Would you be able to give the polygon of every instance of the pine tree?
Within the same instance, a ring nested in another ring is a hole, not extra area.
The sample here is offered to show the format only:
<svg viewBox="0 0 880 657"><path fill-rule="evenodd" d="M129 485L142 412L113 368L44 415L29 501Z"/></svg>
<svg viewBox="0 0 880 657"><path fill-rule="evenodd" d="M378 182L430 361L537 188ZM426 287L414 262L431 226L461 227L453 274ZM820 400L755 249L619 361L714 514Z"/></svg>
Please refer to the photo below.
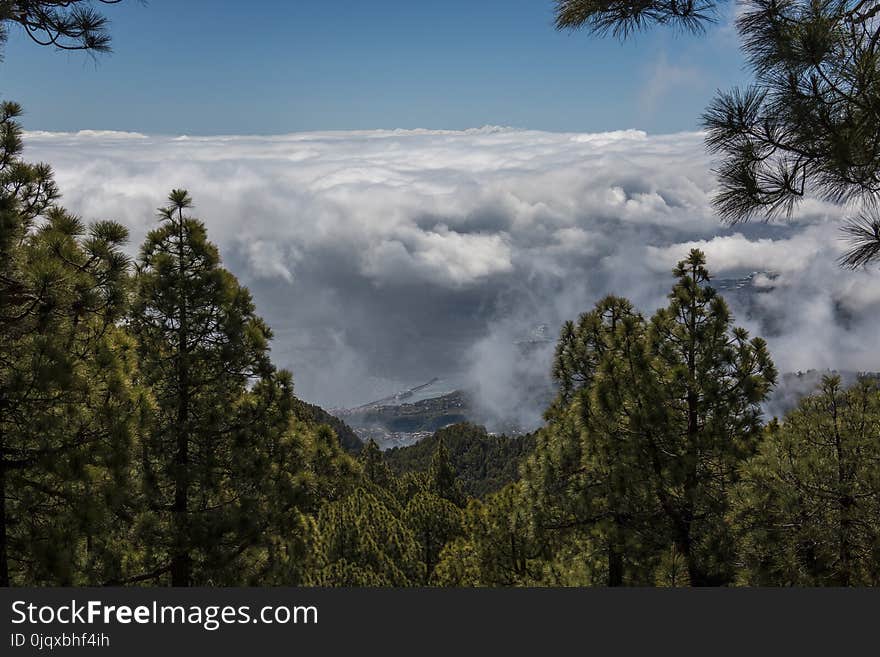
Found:
<svg viewBox="0 0 880 657"><path fill-rule="evenodd" d="M517 586L534 585L542 581L547 555L541 542L535 538L529 513L519 484L510 484L482 502L472 500L465 511L464 535L447 543L440 555L440 561L434 570L433 583L442 586Z"/></svg>
<svg viewBox="0 0 880 657"><path fill-rule="evenodd" d="M819 392L806 398L781 422L771 422L758 454L744 466L742 479L735 489L731 518L737 528L739 561L742 565L738 578L742 584L765 586L875 586L880 584L880 426L880 389L876 380L864 379L848 390L842 389L839 377L825 377Z"/></svg>
<svg viewBox="0 0 880 657"><path fill-rule="evenodd" d="M875 21L880 9L878 0L843 0L835 2L816 2L809 0L748 0L742 4L736 22L743 50L755 81L749 86L719 93L703 115L707 147L722 158L718 171L720 188L713 202L723 218L731 222L790 214L803 199L814 194L832 202L851 202L862 207L843 225L843 233L851 240L852 248L841 260L842 265L855 268L880 260L880 214L875 198L880 190L880 116L876 109L880 86L880 25ZM698 33L712 20L720 3L714 0L614 0L557 0L556 21L558 29L581 29L622 37L656 26L671 26Z"/></svg>
<svg viewBox="0 0 880 657"><path fill-rule="evenodd" d="M359 472L356 463L343 449L331 427L302 420L290 411L298 407L289 373L281 370L273 376L260 380L246 394L246 400L242 405L241 427L236 433L236 450L240 449L231 480L241 503L234 516L236 524L229 538L234 541L222 550L214 550L213 554L220 558L206 564L213 584L262 586L275 585L302 585L308 576L316 533L314 519L322 505L340 500L352 492L357 485ZM239 555L233 561L225 556L231 552Z"/></svg>
<svg viewBox="0 0 880 657"><path fill-rule="evenodd" d="M428 480L431 491L439 497L446 500L459 507L464 507L466 500L461 485L451 461L449 452L442 439L439 440L428 471Z"/></svg>
<svg viewBox="0 0 880 657"><path fill-rule="evenodd" d="M404 512L391 495L376 486L357 487L353 493L338 501L324 504L317 515L314 566L307 578L307 584L317 586L409 586L421 580L421 572L418 543L410 530L401 519Z"/></svg>
<svg viewBox="0 0 880 657"><path fill-rule="evenodd" d="M875 104L880 88L880 70L878 66L880 28L874 19L880 8L875 0L827 2L751 0L737 18L737 26L754 79L752 86L719 94L703 116L709 149L721 155L720 189L714 202L724 218L739 222L757 216L788 215L806 195L817 195L832 202L857 202L863 210L843 226L854 246L841 262L853 268L868 264L880 257L880 220L875 207L880 186L880 121Z"/></svg>
<svg viewBox="0 0 880 657"><path fill-rule="evenodd" d="M640 417L636 429L644 440L647 459L656 481L658 501L669 523L676 546L687 563L692 586L728 583L732 579L730 546L733 542L723 518L727 510L729 489L736 482L738 465L754 451L761 431L761 406L775 382L776 373L762 338L749 339L746 330L732 327L729 308L710 285L704 255L695 249L673 271L678 280L670 296L670 305L653 316L647 338L649 366L640 377L645 384L634 402L640 405Z"/></svg>
<svg viewBox="0 0 880 657"><path fill-rule="evenodd" d="M106 18L92 7L92 0L0 0L0 46L7 40L9 25L18 25L33 42L61 50L83 50L93 52L108 52L110 48L110 38L107 30L108 22ZM94 0L99 4L116 4L122 0Z"/></svg>
<svg viewBox="0 0 880 657"><path fill-rule="evenodd" d="M143 492L150 511L160 520L150 528L153 540L165 545L156 555L152 573L157 578L169 572L174 586L208 582L211 570L235 560L252 533L241 526L248 516L249 492L255 472L241 472L265 446L241 438L246 424L249 384L275 375L268 357L269 328L255 314L251 296L221 264L217 248L207 240L205 225L183 212L193 205L185 190L174 190L160 213L162 225L148 235L139 259L131 326L138 343L143 378L156 400L155 421L143 445Z"/></svg>
<svg viewBox="0 0 880 657"><path fill-rule="evenodd" d="M532 458L524 466L524 481L537 527L562 555L579 555L580 564L556 565L566 573L581 573L582 583L607 585L644 584L652 580L657 543L662 541L663 531L655 522L659 512L645 475L640 443L629 424L633 411L627 407L631 386L638 385L633 369L643 360L647 324L627 300L610 296L598 302L594 310L563 326L554 362L554 377L559 383L559 394L546 415L550 421Z"/></svg>
<svg viewBox="0 0 880 657"><path fill-rule="evenodd" d="M421 491L412 496L404 508L402 519L417 541L422 569L420 583L426 585L430 583L435 569L440 559L440 554L445 545L462 533L462 510L450 501L430 491Z"/></svg>
<svg viewBox="0 0 880 657"><path fill-rule="evenodd" d="M549 570L569 583L593 584L651 584L674 579L661 572L671 545L677 558L687 564L688 580L693 585L725 584L732 580L732 537L724 520L738 465L754 451L760 431L760 407L776 378L763 339L750 339L744 330L732 328L730 313L723 299L710 287L703 254L695 250L673 270L677 279L667 308L659 310L647 324L626 300L609 297L574 324L563 326L554 371L560 383L558 397L548 411L549 426L541 433L534 454L523 464L522 482L537 536L550 552Z"/></svg>
<svg viewBox="0 0 880 657"><path fill-rule="evenodd" d="M15 120L21 110L16 104L4 103L0 109L0 585L47 583L101 583L101 577L115 568L111 537L102 530L112 525L107 516L121 507L138 395L131 383L135 364L129 342L117 325L125 307L128 260L120 250L128 235L123 227L113 222L99 222L89 227L56 205L58 194L49 167L22 162L20 128Z"/></svg>
<svg viewBox="0 0 880 657"><path fill-rule="evenodd" d="M333 429L329 425L321 424L308 430L308 425L300 420L295 426L303 426L304 434L310 439L301 441L301 454L293 456L293 461L304 464L305 470L304 477L308 477L308 488L311 494L308 504L301 505L307 512L316 512L323 501L333 501L341 499L353 491L357 486L360 475L356 460L350 456Z"/></svg>
<svg viewBox="0 0 880 657"><path fill-rule="evenodd" d="M612 2L605 0L556 0L556 29L579 29L584 28L596 34L602 35L610 33L617 37L625 38L638 31L645 30L655 25L672 26L689 31L698 32L704 29L706 24L712 22L718 3L714 0L691 0L687 2L678 2L674 0L616 0Z"/></svg>
<svg viewBox="0 0 880 657"><path fill-rule="evenodd" d="M385 461L377 443L370 438L357 458L362 470L364 478L369 482L375 485L386 489L391 487L394 479L393 473Z"/></svg>

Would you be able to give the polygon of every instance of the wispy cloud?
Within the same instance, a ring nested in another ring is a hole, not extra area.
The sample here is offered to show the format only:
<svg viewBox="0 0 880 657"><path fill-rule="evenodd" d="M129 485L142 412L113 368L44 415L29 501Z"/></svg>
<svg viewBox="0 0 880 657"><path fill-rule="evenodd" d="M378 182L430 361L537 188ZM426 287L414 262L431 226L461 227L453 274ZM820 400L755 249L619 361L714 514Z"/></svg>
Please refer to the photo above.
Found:
<svg viewBox="0 0 880 657"><path fill-rule="evenodd" d="M700 88L706 86L706 76L700 68L691 63L670 62L666 51L661 49L648 70L647 83L643 86L640 96L640 106L643 114L651 115L661 107L664 100L684 89Z"/></svg>

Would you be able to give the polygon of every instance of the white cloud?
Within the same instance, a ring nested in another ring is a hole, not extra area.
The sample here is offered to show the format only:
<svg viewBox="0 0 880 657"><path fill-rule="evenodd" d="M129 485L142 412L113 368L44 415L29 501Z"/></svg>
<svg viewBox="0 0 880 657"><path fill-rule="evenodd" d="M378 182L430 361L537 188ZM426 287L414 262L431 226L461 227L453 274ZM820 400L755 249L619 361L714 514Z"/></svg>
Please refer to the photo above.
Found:
<svg viewBox="0 0 880 657"><path fill-rule="evenodd" d="M606 292L629 296L648 314L664 302L673 263L694 246L707 251L710 269L722 279L760 270L774 274L757 281L768 289L749 306L733 304L741 323L767 335L780 370L830 367L880 369L880 354L875 347L880 304L877 275L839 270L833 262L842 250L837 229L840 209L811 200L790 225L752 224L727 228L719 224L709 202L714 182L700 133L651 136L637 130L598 134L560 134L489 127L470 131L410 130L310 133L265 137L163 137L100 132L68 134L27 133L27 158L52 163L68 207L89 219L116 218L132 229L132 252L156 221L155 212L171 188L187 187L229 267L253 289L259 310L276 330L275 355L281 365L292 366L301 395L327 405L353 404L435 376L464 377L486 393L486 406L522 410L522 367L546 374L545 353L513 364L489 361L519 358L509 345L536 324L557 325L585 310Z"/></svg>

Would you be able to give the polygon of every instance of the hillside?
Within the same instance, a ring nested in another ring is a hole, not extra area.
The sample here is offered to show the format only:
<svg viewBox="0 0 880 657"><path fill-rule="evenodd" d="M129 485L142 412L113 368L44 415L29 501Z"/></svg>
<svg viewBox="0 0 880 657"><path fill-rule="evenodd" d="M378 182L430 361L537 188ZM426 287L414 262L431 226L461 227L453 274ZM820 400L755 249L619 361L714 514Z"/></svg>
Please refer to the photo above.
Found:
<svg viewBox="0 0 880 657"><path fill-rule="evenodd" d="M410 403L389 403L377 402L354 409L334 411L338 417L351 428L363 442L372 439L383 449L406 446L424 439L436 431L453 424L465 422L471 419L472 411L470 402L466 395L459 390Z"/></svg>
<svg viewBox="0 0 880 657"><path fill-rule="evenodd" d="M296 399L295 410L296 415L299 419L319 424L329 425L335 432L343 448L350 453L360 453L363 443L356 433L345 422L316 405Z"/></svg>
<svg viewBox="0 0 880 657"><path fill-rule="evenodd" d="M427 471L438 443L442 439L450 454L451 462L467 494L474 497L482 497L517 479L519 463L535 447L533 434L512 437L488 434L485 428L468 423L460 423L440 430L414 445L389 449L384 453L386 461L397 474L409 471Z"/></svg>

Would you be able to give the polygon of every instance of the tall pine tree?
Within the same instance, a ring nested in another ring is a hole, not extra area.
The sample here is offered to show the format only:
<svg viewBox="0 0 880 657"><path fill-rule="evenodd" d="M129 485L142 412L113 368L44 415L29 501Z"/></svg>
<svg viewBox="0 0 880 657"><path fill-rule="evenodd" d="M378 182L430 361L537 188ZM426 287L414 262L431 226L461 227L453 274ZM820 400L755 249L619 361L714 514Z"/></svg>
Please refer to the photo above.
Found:
<svg viewBox="0 0 880 657"><path fill-rule="evenodd" d="M732 537L723 519L729 505L729 491L737 478L738 465L755 450L761 431L761 405L776 381L776 372L762 338L750 338L744 329L734 328L727 304L710 285L704 254L694 249L674 270L677 281L670 295L670 305L653 315L647 337L648 358L633 388L639 413L635 428L644 442L644 451L655 482L658 501L669 524L675 544L687 564L691 585L722 585L732 581Z"/></svg>
<svg viewBox="0 0 880 657"><path fill-rule="evenodd" d="M0 108L0 586L15 583L99 583L106 572L113 570L107 514L121 506L137 397L131 383L134 364L129 343L118 324L124 310L128 260L119 248L128 237L124 227L109 221L88 226L56 205L58 194L49 167L24 163L20 157L22 146L17 104L5 103Z"/></svg>
<svg viewBox="0 0 880 657"><path fill-rule="evenodd" d="M169 572L172 585L183 586L211 581L211 572L234 561L244 548L241 524L249 512L248 480L260 474L240 471L264 446L240 440L248 413L247 391L252 382L274 376L268 353L269 329L256 314L251 296L221 264L217 248L208 241L204 223L184 213L193 203L185 190L173 190L168 205L160 210L161 226L148 235L139 258L131 326L137 340L143 378L156 400L155 421L144 441L142 459L144 496L150 512L158 519L146 527L152 542L161 545L149 570L158 578Z"/></svg>
<svg viewBox="0 0 880 657"><path fill-rule="evenodd" d="M677 279L667 308L659 310L647 324L624 299L608 298L574 324L564 326L557 352L555 371L561 392L548 413L549 424L523 468L523 485L539 535L544 535L550 551L567 562L553 567L581 575L582 583L631 584L683 581L660 572L671 544L677 560L685 563L691 585L723 584L732 581L732 537L724 520L739 464L753 452L760 433L760 407L776 377L763 341L731 326L731 315L724 300L711 288L703 254L695 250L673 270ZM570 562L579 553L581 564Z"/></svg>

